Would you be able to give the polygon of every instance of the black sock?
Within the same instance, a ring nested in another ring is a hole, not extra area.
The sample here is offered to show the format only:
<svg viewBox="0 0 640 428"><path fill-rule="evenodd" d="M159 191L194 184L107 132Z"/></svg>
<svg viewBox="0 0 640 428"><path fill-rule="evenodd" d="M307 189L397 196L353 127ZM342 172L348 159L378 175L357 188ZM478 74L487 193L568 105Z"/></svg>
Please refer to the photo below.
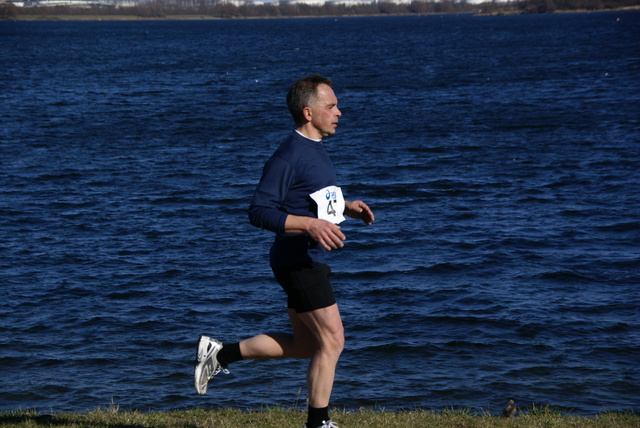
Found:
<svg viewBox="0 0 640 428"><path fill-rule="evenodd" d="M316 408L309 406L308 409L308 419L306 425L307 428L316 428L322 426L324 422L329 421L328 411L328 407L320 408Z"/></svg>
<svg viewBox="0 0 640 428"><path fill-rule="evenodd" d="M225 368L230 364L243 359L240 350L239 342L230 344L224 345L217 355L217 359L221 366Z"/></svg>

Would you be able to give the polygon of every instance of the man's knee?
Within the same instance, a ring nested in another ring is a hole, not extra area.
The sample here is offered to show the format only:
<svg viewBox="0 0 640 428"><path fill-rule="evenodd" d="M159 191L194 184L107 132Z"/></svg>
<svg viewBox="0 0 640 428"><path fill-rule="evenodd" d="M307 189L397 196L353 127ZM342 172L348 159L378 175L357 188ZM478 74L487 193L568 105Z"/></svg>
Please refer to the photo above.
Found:
<svg viewBox="0 0 640 428"><path fill-rule="evenodd" d="M335 332L331 335L331 339L327 345L330 351L337 357L341 354L343 350L345 345L345 340L344 331L345 330L341 329Z"/></svg>

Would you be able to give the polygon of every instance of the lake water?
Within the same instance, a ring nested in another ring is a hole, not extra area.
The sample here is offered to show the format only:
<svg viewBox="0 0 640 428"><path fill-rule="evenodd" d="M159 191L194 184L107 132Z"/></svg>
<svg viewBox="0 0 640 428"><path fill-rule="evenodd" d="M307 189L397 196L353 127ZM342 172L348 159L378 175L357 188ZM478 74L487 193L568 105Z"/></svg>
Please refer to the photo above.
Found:
<svg viewBox="0 0 640 428"><path fill-rule="evenodd" d="M339 366L331 404L346 408L465 408L497 414L510 397L522 407L549 404L581 414L640 408L640 12L608 13L486 17L462 15L400 17L160 22L0 22L0 410L33 408L49 411L84 411L115 404L125 409L156 410L191 408L282 406L304 408L304 361L240 362L211 382L207 396L197 396L192 385L192 362L198 337L204 332L228 343L265 331L288 329L283 295L270 272L267 255L272 235L248 224L247 207L265 161L292 128L283 97L292 80L315 71L332 78L343 115L337 134L327 141L346 198L366 200L376 213L376 223L368 228L349 220L343 227L348 245L330 255L334 283L348 338Z"/></svg>

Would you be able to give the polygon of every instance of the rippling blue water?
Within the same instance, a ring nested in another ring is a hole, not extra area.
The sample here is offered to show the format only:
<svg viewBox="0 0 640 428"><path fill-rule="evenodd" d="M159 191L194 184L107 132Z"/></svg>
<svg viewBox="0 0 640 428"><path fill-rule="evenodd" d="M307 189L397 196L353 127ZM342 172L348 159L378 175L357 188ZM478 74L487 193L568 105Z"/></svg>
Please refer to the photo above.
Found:
<svg viewBox="0 0 640 428"><path fill-rule="evenodd" d="M347 347L340 362L332 402L341 407L427 408L462 407L497 412L511 396L522 406L548 403L586 415L605 410L639 409L640 349L640 115L640 12L496 17L450 16L167 22L0 22L0 410L24 408L82 411L114 403L126 408L162 410L198 406L303 406L305 361L238 362L229 376L216 377L206 397L195 396L191 382L194 347L199 334L207 333L227 342L265 331L287 328L283 297L268 268L267 253L272 235L249 226L245 211L263 163L292 127L283 98L290 82L314 70L332 77L343 114L338 133L327 142L346 196L366 200L376 212L377 223L368 228L346 223L347 247L331 255L334 282L347 331Z"/></svg>

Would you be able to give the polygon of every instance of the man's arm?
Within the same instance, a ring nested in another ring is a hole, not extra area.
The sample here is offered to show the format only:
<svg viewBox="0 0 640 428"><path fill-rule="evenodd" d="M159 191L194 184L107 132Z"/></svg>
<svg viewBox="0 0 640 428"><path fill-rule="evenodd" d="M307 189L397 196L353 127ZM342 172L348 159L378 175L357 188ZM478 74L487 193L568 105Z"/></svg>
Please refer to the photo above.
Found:
<svg viewBox="0 0 640 428"><path fill-rule="evenodd" d="M281 204L287 190L294 181L295 172L289 163L273 155L265 165L262 176L253 196L249 209L249 218L252 225L264 229L277 233L281 233L285 232L285 225L287 214L278 208Z"/></svg>
<svg viewBox="0 0 640 428"><path fill-rule="evenodd" d="M307 233L324 248L328 251L339 248L344 246L345 235L341 232L340 227L328 221L311 217L293 215L289 214L285 221L285 233Z"/></svg>
<svg viewBox="0 0 640 428"><path fill-rule="evenodd" d="M344 246L345 235L341 232L340 227L328 221L310 217L290 215L287 216L284 227L286 233L307 233L324 248L328 250L340 248ZM361 220L367 225L371 225L375 218L370 208L362 201L345 201L345 210L344 214L352 218Z"/></svg>

